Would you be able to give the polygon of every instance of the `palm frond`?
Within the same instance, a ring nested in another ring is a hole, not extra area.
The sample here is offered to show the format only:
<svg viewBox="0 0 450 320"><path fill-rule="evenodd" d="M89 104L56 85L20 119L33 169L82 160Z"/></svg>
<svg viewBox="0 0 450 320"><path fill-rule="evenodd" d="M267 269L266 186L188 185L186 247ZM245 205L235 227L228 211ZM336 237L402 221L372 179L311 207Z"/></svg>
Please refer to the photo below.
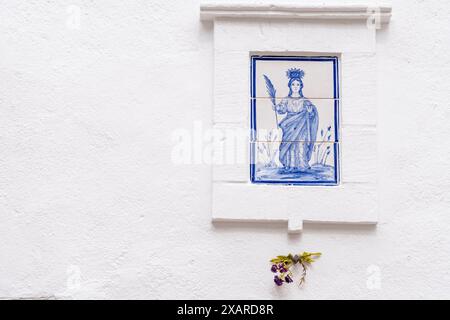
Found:
<svg viewBox="0 0 450 320"><path fill-rule="evenodd" d="M271 98L272 103L275 105L276 103L276 90L273 85L270 79L265 75L263 75L263 76L265 80L267 92Z"/></svg>

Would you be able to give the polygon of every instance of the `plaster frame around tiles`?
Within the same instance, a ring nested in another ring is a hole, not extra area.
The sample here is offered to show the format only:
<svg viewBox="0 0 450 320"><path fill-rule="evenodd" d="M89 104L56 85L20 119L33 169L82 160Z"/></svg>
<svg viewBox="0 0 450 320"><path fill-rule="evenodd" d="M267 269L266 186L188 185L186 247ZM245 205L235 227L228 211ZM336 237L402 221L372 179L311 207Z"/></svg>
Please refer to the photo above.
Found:
<svg viewBox="0 0 450 320"><path fill-rule="evenodd" d="M378 219L377 163L376 138L376 61L375 42L376 28L369 28L367 22L375 11L381 25L389 22L391 8L384 7L374 10L364 6L308 6L207 4L200 7L201 19L214 21L214 101L213 114L214 128L230 130L249 130L249 111L250 85L249 72L250 56L255 54L268 55L335 55L340 57L341 137L341 184L337 186L313 186L254 185L249 180L249 162L226 165L213 165L212 190L212 219L218 221L287 221L289 233L302 231L304 222L335 223L376 224ZM248 144L242 144L243 152L248 155ZM292 41L289 36L294 34L297 41Z"/></svg>

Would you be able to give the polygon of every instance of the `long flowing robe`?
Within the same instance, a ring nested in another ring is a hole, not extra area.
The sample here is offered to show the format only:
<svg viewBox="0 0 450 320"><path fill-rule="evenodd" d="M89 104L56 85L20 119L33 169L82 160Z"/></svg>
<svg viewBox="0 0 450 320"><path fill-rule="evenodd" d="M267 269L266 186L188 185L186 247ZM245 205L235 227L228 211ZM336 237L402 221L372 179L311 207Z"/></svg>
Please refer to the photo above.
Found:
<svg viewBox="0 0 450 320"><path fill-rule="evenodd" d="M285 97L275 108L276 112L280 114L286 114L285 118L278 124L282 131L282 141L279 148L279 157L280 161L285 168L303 170L310 168L309 162L311 158L318 128L319 119L317 109L309 100L302 98ZM307 111L307 106L311 106L311 111Z"/></svg>

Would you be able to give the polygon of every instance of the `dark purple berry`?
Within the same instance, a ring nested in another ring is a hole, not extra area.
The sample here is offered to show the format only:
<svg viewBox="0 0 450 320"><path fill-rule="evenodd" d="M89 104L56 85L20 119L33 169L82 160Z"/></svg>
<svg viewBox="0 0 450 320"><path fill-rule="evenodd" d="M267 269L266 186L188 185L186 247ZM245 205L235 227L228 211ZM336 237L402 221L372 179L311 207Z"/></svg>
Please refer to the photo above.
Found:
<svg viewBox="0 0 450 320"><path fill-rule="evenodd" d="M272 265L271 270L272 272L276 273L278 269L276 265L274 265L276 264Z"/></svg>
<svg viewBox="0 0 450 320"><path fill-rule="evenodd" d="M277 276L275 276L274 279L274 281L277 286L281 286L283 284L283 280Z"/></svg>

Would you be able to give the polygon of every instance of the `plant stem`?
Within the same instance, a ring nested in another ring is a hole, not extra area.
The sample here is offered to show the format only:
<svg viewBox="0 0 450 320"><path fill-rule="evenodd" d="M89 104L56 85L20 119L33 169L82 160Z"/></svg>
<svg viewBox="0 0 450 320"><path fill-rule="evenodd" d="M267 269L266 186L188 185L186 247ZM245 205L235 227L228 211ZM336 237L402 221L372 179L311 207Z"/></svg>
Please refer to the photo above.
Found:
<svg viewBox="0 0 450 320"><path fill-rule="evenodd" d="M306 272L306 267L302 261L299 261L300 265L301 264L303 271L302 269L302 274L301 276L299 285L302 285L306 280L306 276L307 270Z"/></svg>

